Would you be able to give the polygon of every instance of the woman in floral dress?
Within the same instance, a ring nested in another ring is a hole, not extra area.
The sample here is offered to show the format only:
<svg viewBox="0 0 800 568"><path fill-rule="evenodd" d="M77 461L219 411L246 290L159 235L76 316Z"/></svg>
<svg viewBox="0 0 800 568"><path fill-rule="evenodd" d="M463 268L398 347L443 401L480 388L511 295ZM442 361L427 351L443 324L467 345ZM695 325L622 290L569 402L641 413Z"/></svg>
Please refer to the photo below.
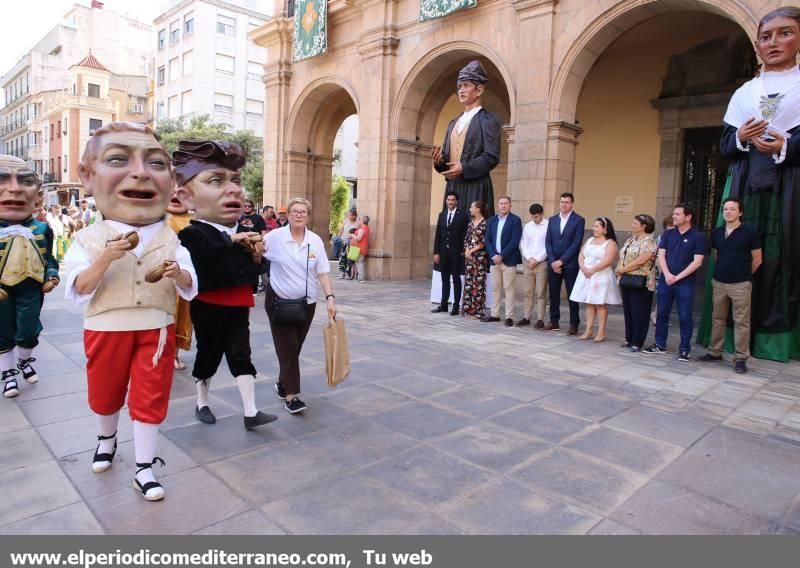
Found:
<svg viewBox="0 0 800 568"><path fill-rule="evenodd" d="M487 228L487 205L480 201L475 201L470 205L471 222L467 228L464 245L465 265L465 282L462 300L462 316L468 319L477 320L484 314L486 299L486 283L488 268L487 254L484 244L484 240Z"/></svg>

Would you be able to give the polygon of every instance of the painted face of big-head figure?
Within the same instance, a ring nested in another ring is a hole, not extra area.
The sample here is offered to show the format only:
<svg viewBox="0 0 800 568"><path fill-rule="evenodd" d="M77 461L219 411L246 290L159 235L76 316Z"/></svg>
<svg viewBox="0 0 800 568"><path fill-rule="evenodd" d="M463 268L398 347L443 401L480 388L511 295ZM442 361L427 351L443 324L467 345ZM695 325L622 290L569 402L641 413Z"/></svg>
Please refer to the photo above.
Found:
<svg viewBox="0 0 800 568"><path fill-rule="evenodd" d="M39 192L41 184L35 172L29 168L26 162L15 156L0 154L0 220L13 224L17 224L27 220L32 216L40 198Z"/></svg>
<svg viewBox="0 0 800 568"><path fill-rule="evenodd" d="M182 202L179 197L176 189L168 203L167 212L173 215L183 215L187 213L189 209L187 205Z"/></svg>
<svg viewBox="0 0 800 568"><path fill-rule="evenodd" d="M154 223L163 218L174 187L174 173L170 164L169 156L149 127L135 123L115 122L98 129L87 144L79 169L79 176L88 193L94 197L97 207L104 219L117 221L134 226L142 226Z"/></svg>
<svg viewBox="0 0 800 568"><path fill-rule="evenodd" d="M189 209L194 210L196 218L231 227L235 226L244 211L244 193L241 186L241 170L245 163L245 156L241 147L230 142L222 141L187 142L181 141L173 156L178 182L178 197Z"/></svg>

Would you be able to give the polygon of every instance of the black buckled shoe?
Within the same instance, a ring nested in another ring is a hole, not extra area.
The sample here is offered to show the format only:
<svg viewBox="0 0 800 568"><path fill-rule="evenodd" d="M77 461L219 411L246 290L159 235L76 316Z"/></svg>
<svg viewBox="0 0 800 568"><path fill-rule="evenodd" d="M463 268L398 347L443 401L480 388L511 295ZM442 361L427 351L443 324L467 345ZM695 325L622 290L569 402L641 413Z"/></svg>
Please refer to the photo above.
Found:
<svg viewBox="0 0 800 568"><path fill-rule="evenodd" d="M156 501L164 499L165 493L162 485L156 481L148 482L143 485L134 477L133 487L141 493L145 500L152 501ZM159 457L155 457L151 463L135 463L138 468L136 474L147 469L151 469L157 462L163 467L165 464L164 460Z"/></svg>
<svg viewBox="0 0 800 568"><path fill-rule="evenodd" d="M108 440L114 438L114 445L111 453L99 453L99 443L95 452L92 463L92 468L95 473L101 473L110 469L117 450L117 431L112 436L106 436L98 435L97 437L98 441Z"/></svg>
<svg viewBox="0 0 800 568"><path fill-rule="evenodd" d="M34 384L38 382L38 377L36 372L31 365L32 362L36 361L36 359L32 357L25 359L20 359L17 364L17 368L21 371L24 380L30 384Z"/></svg>
<svg viewBox="0 0 800 568"><path fill-rule="evenodd" d="M246 430L251 430L257 427L276 421L279 418L276 416L271 414L267 414L257 410L257 415L250 417L244 415L244 426Z"/></svg>
<svg viewBox="0 0 800 568"><path fill-rule="evenodd" d="M15 369L10 369L2 372L2 380L4 384L3 389L3 396L6 398L12 398L18 396L19 392L18 380L14 377L19 374L19 371Z"/></svg>

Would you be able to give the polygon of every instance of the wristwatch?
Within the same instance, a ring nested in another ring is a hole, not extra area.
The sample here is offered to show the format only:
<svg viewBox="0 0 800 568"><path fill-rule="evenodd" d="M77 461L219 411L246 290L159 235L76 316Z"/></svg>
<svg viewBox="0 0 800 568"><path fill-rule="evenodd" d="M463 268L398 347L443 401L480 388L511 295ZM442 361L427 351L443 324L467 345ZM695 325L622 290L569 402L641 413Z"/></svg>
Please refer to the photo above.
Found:
<svg viewBox="0 0 800 568"><path fill-rule="evenodd" d="M335 300L335 295L333 294L329 294L325 296L325 298L326 300L330 298L334 298Z"/></svg>

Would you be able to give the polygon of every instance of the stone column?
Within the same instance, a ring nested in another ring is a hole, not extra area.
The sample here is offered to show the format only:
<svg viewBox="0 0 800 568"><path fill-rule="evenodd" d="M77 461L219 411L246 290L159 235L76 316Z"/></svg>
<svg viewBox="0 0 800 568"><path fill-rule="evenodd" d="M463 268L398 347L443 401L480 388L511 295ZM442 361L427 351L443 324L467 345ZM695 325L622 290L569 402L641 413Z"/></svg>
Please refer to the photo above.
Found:
<svg viewBox="0 0 800 568"><path fill-rule="evenodd" d="M545 173L546 143L548 134L546 117L548 94L552 76L553 22L555 7L559 0L511 0L511 4L518 14L518 52L522 54L536 54L535 57L520 57L513 61L512 73L518 82L515 86L517 98L513 115L515 119L514 129L509 133L508 182L508 191L513 200L521 203L542 202L545 197Z"/></svg>
<svg viewBox="0 0 800 568"><path fill-rule="evenodd" d="M584 130L580 127L571 123L561 122L552 122L547 124L547 160L545 165L544 194L543 204L546 214L557 211L559 196L565 192L572 192L574 180L575 162L575 150L579 136Z"/></svg>
<svg viewBox="0 0 800 568"><path fill-rule="evenodd" d="M399 41L394 23L396 8L395 0L373 0L361 5L362 21L378 24L360 34L357 50L361 58L359 73L359 152L358 173L359 187L358 206L360 214L368 214L371 219L370 227L371 233L367 275L369 279L386 279L394 277L391 266L396 244L390 236L396 229L398 207L392 202L395 198L394 183L390 169L390 152L388 138L395 79L395 57Z"/></svg>
<svg viewBox="0 0 800 568"><path fill-rule="evenodd" d="M267 54L264 72L266 116L264 122L264 171L263 188L264 202L276 205L285 204L288 197L288 164L284 157L284 148L285 131L290 110L290 85L292 73L293 35L293 18L278 16L271 19L262 26L251 32L250 37L257 45L266 48Z"/></svg>

